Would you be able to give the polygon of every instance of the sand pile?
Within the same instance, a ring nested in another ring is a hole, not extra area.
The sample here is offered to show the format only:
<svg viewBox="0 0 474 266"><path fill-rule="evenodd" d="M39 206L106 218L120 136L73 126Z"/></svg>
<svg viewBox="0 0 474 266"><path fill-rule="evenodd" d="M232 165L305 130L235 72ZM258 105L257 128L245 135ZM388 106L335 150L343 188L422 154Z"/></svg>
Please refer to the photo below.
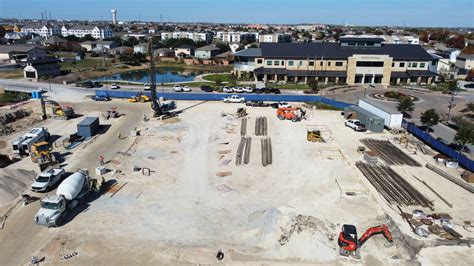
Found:
<svg viewBox="0 0 474 266"><path fill-rule="evenodd" d="M335 259L337 254L334 231L333 229L334 225L311 216L297 215L293 209L286 207L281 207L270 209L257 211L249 215L249 224L251 228L246 234L250 241L256 241L256 245L261 247L265 250L262 255L267 258L288 259L296 258L305 260L330 261Z"/></svg>
<svg viewBox="0 0 474 266"><path fill-rule="evenodd" d="M32 183L34 179L35 175L35 171L29 171L21 169L0 169L0 208L4 207L9 204L17 197L21 195Z"/></svg>

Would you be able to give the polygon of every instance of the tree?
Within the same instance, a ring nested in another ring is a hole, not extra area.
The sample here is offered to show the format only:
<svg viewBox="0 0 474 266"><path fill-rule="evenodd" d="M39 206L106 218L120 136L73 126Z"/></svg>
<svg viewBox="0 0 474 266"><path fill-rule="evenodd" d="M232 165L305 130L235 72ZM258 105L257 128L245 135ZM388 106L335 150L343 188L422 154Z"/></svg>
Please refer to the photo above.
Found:
<svg viewBox="0 0 474 266"><path fill-rule="evenodd" d="M405 96L402 96L399 100L399 102L397 106L398 111L402 112L403 113L410 112L414 111L414 104L413 100L409 97Z"/></svg>
<svg viewBox="0 0 474 266"><path fill-rule="evenodd" d="M465 123L461 123L461 125L454 138L454 140L458 143L462 145L462 147L461 151L464 150L466 144L474 144L474 124L471 123L467 121L463 122Z"/></svg>
<svg viewBox="0 0 474 266"><path fill-rule="evenodd" d="M97 40L93 37L92 36L91 34L86 34L84 37L80 38L81 43L82 42L87 41L93 41Z"/></svg>
<svg viewBox="0 0 474 266"><path fill-rule="evenodd" d="M469 45L461 52L464 54L474 54L474 45Z"/></svg>
<svg viewBox="0 0 474 266"><path fill-rule="evenodd" d="M471 111L469 112L474 112L474 102L470 102L468 103L467 104L467 110Z"/></svg>
<svg viewBox="0 0 474 266"><path fill-rule="evenodd" d="M426 126L426 130L428 130L428 128L437 124L438 124L440 118L438 114L435 110L436 109L430 109L428 110L427 110L421 114L420 120L423 125Z"/></svg>
<svg viewBox="0 0 474 266"><path fill-rule="evenodd" d="M215 79L215 83L217 87L218 85L218 87L222 85L222 80L220 76L217 76Z"/></svg>
<svg viewBox="0 0 474 266"><path fill-rule="evenodd" d="M219 48L221 53L226 52L231 50L228 44L221 42L217 42L216 45L217 48Z"/></svg>
<svg viewBox="0 0 474 266"><path fill-rule="evenodd" d="M311 89L312 93L317 93L319 91L318 88L318 80L314 79L315 78L310 78L309 80L308 78L307 84L310 89Z"/></svg>
<svg viewBox="0 0 474 266"><path fill-rule="evenodd" d="M460 35L455 37L454 37L447 40L446 44L450 47L452 47L460 49L464 49L465 47L465 40L464 36Z"/></svg>

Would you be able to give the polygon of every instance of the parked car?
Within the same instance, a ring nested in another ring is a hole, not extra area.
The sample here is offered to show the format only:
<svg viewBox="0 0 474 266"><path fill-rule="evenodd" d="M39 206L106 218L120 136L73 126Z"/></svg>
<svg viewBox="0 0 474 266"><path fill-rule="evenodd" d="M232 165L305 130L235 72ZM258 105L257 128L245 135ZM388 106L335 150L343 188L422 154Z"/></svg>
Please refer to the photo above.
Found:
<svg viewBox="0 0 474 266"><path fill-rule="evenodd" d="M262 94L263 93L263 89L261 88L257 88L252 91L257 94Z"/></svg>
<svg viewBox="0 0 474 266"><path fill-rule="evenodd" d="M114 83L112 83L110 88L113 89L119 89L120 87L118 84Z"/></svg>
<svg viewBox="0 0 474 266"><path fill-rule="evenodd" d="M144 90L147 91L151 90L151 87L149 83L145 83L144 86Z"/></svg>
<svg viewBox="0 0 474 266"><path fill-rule="evenodd" d="M243 91L247 93L252 93L253 92L253 88L251 87L246 87L241 89L243 90Z"/></svg>
<svg viewBox="0 0 474 266"><path fill-rule="evenodd" d="M470 153L472 151L466 146L461 145L463 144L455 143L450 143L448 146L452 149L466 153Z"/></svg>
<svg viewBox="0 0 474 266"><path fill-rule="evenodd" d="M239 87L232 87L232 91L235 93L240 93L244 92L243 88Z"/></svg>
<svg viewBox="0 0 474 266"><path fill-rule="evenodd" d="M474 83L467 83L469 84L465 84L464 87L470 89L474 88Z"/></svg>
<svg viewBox="0 0 474 266"><path fill-rule="evenodd" d="M223 92L226 93L232 93L233 91L233 89L226 86L225 85L222 89Z"/></svg>
<svg viewBox="0 0 474 266"><path fill-rule="evenodd" d="M87 88L94 88L94 83L90 81L86 81L82 83L82 87Z"/></svg>
<svg viewBox="0 0 474 266"><path fill-rule="evenodd" d="M213 92L213 88L207 85L201 85L201 91L208 92Z"/></svg>
<svg viewBox="0 0 474 266"><path fill-rule="evenodd" d="M109 96L92 96L92 98L91 96L92 100L97 101L109 101L111 100Z"/></svg>
<svg viewBox="0 0 474 266"><path fill-rule="evenodd" d="M248 101L250 102L246 102L247 107L248 106L255 107L268 107L269 105L269 104L262 101Z"/></svg>
<svg viewBox="0 0 474 266"><path fill-rule="evenodd" d="M345 126L348 127L352 128L355 131L366 131L366 127L358 120L352 119L345 121Z"/></svg>
<svg viewBox="0 0 474 266"><path fill-rule="evenodd" d="M224 103L243 103L245 102L245 98L243 97L241 97L237 95L231 95L233 96L225 97L223 100Z"/></svg>
<svg viewBox="0 0 474 266"><path fill-rule="evenodd" d="M282 94L281 93L280 89L275 88L272 88L268 89L270 93L278 94Z"/></svg>
<svg viewBox="0 0 474 266"><path fill-rule="evenodd" d="M276 109L279 108L291 108L291 105L289 103L285 102L281 102L283 101L275 103L270 104L271 107Z"/></svg>
<svg viewBox="0 0 474 266"><path fill-rule="evenodd" d="M103 86L103 84L99 82L95 81L97 82L93 82L94 87L98 88Z"/></svg>
<svg viewBox="0 0 474 266"><path fill-rule="evenodd" d="M182 86L183 92L190 92L193 90L188 86L184 86L183 88Z"/></svg>
<svg viewBox="0 0 474 266"><path fill-rule="evenodd" d="M446 140L440 137L436 138L439 142L447 146L449 146L449 142Z"/></svg>
<svg viewBox="0 0 474 266"><path fill-rule="evenodd" d="M176 92L183 92L183 87L179 85L174 85L173 89L175 93Z"/></svg>

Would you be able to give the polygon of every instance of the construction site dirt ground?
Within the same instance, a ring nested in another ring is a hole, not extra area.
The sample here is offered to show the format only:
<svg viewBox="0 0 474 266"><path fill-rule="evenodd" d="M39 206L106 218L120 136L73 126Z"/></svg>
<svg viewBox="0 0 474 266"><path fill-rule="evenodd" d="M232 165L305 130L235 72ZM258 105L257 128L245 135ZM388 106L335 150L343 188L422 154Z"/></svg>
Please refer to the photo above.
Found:
<svg viewBox="0 0 474 266"><path fill-rule="evenodd" d="M117 100L107 103L84 103L77 107L84 115L96 115L113 105L127 114L118 119L105 121L111 127L91 143L74 148L66 160L68 172L87 167L93 176L99 154L105 155L109 172L104 177L112 186L109 191L88 201L60 228L44 228L34 224L33 217L39 207L39 202L16 208L0 232L0 260L7 264L27 264L32 256L45 257L45 263L56 264L64 262L77 265L132 264L217 264L216 253L221 248L226 256L221 263L236 264L278 264L299 263L329 265L357 264L374 265L435 265L455 261L457 265L472 265L474 261L473 249L462 243L441 241L434 236L421 238L412 233L395 206L389 206L353 164L364 158L357 150L362 138L393 139L397 136L387 133L355 132L344 126L344 118L339 112L314 110L307 111L308 119L298 123L278 120L272 108L247 107L248 116L247 133L252 139L249 164L236 165L235 158L240 139L240 122L234 115L240 104L226 104L214 102L178 102L179 109L185 109L179 116L162 121L153 119L142 121L143 114L152 115L148 104L132 104ZM424 167L396 166L394 169L416 188L433 201L436 211L449 213L458 225L466 221L474 221L474 213L470 204L473 200L473 195ZM395 242L390 247L382 236L374 236L362 247L360 260L339 256L337 237L343 224L356 224L360 236L368 227L388 223ZM272 142L273 164L262 167L260 137L254 134L255 118L266 115L268 122L268 135ZM76 124L50 120L44 123L54 134L64 135L73 133ZM308 128L316 128L322 131L326 143L312 143L305 140ZM447 206L411 175L426 181L453 204L453 209ZM8 169L29 169L35 166L27 158L8 166ZM427 162L435 163L431 156L419 153L411 156L423 165ZM463 235L463 239L472 242L474 234L457 225L456 230ZM354 196L344 195L343 188L359 192ZM141 134L136 137L127 134L136 127ZM119 130L127 137L119 140L116 135ZM416 207L403 209L410 213ZM65 261L64 255L74 254ZM442 168L453 173L457 170Z"/></svg>

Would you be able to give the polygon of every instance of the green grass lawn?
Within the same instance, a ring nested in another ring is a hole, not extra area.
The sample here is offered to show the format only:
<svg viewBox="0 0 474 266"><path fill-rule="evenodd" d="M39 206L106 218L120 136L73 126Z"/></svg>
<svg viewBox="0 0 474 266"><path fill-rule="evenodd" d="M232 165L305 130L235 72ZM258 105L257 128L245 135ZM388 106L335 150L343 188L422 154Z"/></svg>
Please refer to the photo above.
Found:
<svg viewBox="0 0 474 266"><path fill-rule="evenodd" d="M209 81L214 82L219 79L220 79L221 82L231 82L232 80L232 75L230 74L211 74L202 77L203 79Z"/></svg>
<svg viewBox="0 0 474 266"><path fill-rule="evenodd" d="M307 102L304 104L308 106L305 107L311 108L312 106L316 106L316 109L319 110L332 110L337 111L344 110L339 108L338 108L334 106L330 105L320 102Z"/></svg>

